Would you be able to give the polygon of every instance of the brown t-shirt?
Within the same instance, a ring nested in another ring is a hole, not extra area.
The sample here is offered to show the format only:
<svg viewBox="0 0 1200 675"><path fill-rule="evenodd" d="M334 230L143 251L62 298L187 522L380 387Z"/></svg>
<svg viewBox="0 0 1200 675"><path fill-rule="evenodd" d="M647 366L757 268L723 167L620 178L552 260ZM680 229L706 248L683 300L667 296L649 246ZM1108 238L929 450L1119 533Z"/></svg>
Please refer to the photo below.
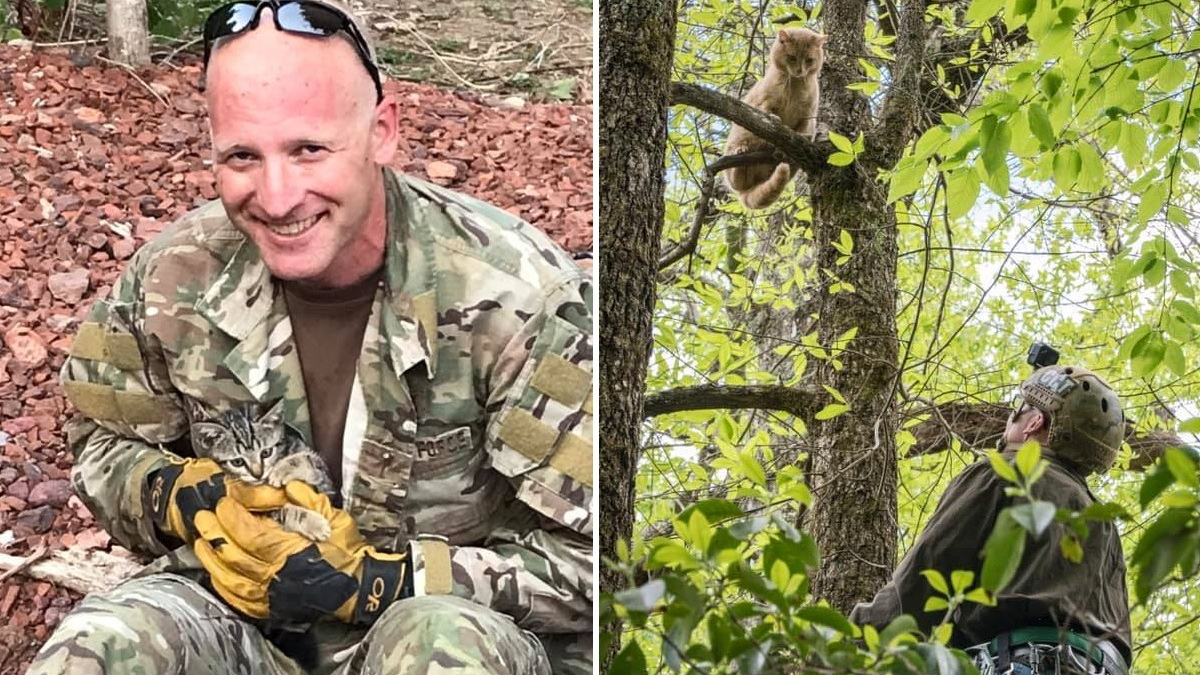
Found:
<svg viewBox="0 0 1200 675"><path fill-rule="evenodd" d="M305 288L290 282L283 282L282 287L293 329L307 397L314 448L326 463L330 477L339 491L342 483L341 469L344 431L350 397L365 330L376 290L382 275L382 269L351 287L327 290Z"/></svg>

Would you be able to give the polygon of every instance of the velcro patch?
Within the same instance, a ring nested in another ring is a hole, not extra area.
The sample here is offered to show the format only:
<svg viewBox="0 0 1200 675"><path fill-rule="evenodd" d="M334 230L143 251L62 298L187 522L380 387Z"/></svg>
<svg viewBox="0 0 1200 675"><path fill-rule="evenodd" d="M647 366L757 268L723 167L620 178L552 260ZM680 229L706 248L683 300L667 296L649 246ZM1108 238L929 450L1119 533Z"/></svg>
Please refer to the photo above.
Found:
<svg viewBox="0 0 1200 675"><path fill-rule="evenodd" d="M122 333L110 333L106 335L106 348L109 362L121 369L127 371L140 370L143 366L141 352L136 339L133 335Z"/></svg>
<svg viewBox="0 0 1200 675"><path fill-rule="evenodd" d="M122 421L128 424L144 424L161 422L167 419L165 408L167 404L155 396L133 392L119 391L108 385L77 381L64 381L63 386L68 398L82 414L90 418L100 420Z"/></svg>
<svg viewBox="0 0 1200 675"><path fill-rule="evenodd" d="M548 353L539 363L532 378L531 385L536 390L565 405L574 407L582 403L591 392L592 376L591 372L570 362L558 355Z"/></svg>
<svg viewBox="0 0 1200 675"><path fill-rule="evenodd" d="M554 454L549 462L549 466L578 482L588 487L593 486L593 447L591 441L572 433L565 433L558 450Z"/></svg>
<svg viewBox="0 0 1200 675"><path fill-rule="evenodd" d="M420 539L420 545L421 553L424 560L425 594L430 595L442 595L449 594L452 590L452 579L451 556L448 544L443 541L435 539Z"/></svg>
<svg viewBox="0 0 1200 675"><path fill-rule="evenodd" d="M136 338L128 333L108 333L103 326L94 322L87 322L82 324L72 342L71 357L112 364L122 370L129 371L140 370L144 365Z"/></svg>
<svg viewBox="0 0 1200 675"><path fill-rule="evenodd" d="M560 433L525 410L515 408L508 411L496 434L501 441L523 455L540 463L549 456Z"/></svg>
<svg viewBox="0 0 1200 675"><path fill-rule="evenodd" d="M104 330L100 324L93 322L86 322L82 324L72 340L70 353L72 357L82 359L96 361L106 361Z"/></svg>

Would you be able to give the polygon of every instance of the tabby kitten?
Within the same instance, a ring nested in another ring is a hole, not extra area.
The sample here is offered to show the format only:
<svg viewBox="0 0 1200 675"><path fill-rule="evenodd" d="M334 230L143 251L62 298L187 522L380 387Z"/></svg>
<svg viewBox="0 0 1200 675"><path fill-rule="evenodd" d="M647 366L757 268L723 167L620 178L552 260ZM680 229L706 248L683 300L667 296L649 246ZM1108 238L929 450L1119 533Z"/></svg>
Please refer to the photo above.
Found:
<svg viewBox="0 0 1200 675"><path fill-rule="evenodd" d="M819 74L823 64L823 46L827 40L826 36L805 28L793 28L780 30L772 47L764 77L754 85L742 100L749 105L777 117L787 127L811 139L815 137L817 112L819 104ZM730 189L738 194L742 203L749 209L763 209L778 199L791 177L790 166L785 161L773 167L765 163L728 169L724 178ZM725 150L726 155L773 149L771 144L758 138L743 128L735 125L730 131Z"/></svg>
<svg viewBox="0 0 1200 675"><path fill-rule="evenodd" d="M212 421L195 421L191 427L192 443L197 455L210 457L231 477L253 485L266 484L278 488L293 480L302 481L327 494L333 494L334 487L324 462L318 454L306 446L300 436L283 422L283 406L282 399L260 416L256 414L259 407L252 403L241 403L218 413ZM330 524L320 513L293 504L286 504L275 515L285 530L300 534L313 541L325 541L331 534ZM192 418L202 420L213 416L201 414Z"/></svg>

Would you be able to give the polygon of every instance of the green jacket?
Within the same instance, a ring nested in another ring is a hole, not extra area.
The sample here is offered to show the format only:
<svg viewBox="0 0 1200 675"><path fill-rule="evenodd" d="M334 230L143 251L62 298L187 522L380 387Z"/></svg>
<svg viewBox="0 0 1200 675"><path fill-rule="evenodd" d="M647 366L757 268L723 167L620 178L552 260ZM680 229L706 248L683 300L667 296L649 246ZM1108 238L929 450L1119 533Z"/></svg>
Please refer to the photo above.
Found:
<svg viewBox="0 0 1200 675"><path fill-rule="evenodd" d="M1064 559L1059 545L1065 527L1055 521L1039 538L1029 537L1015 577L998 596L998 604L992 607L970 602L960 605L954 617L953 646L963 648L984 643L1005 632L1032 626L1064 627L1093 637L1111 640L1130 663L1131 631L1123 552L1118 532L1113 522L1090 522L1080 564ZM882 627L901 614L912 614L926 634L943 618L944 611L924 612L924 604L934 592L921 573L925 569L939 570L947 580L953 570L970 570L979 578L982 551L1000 511L1014 500L1005 494L1006 484L986 460L974 463L951 481L920 537L903 558L890 581L870 603L859 603L849 615L854 622ZM1096 501L1084 480L1043 447L1042 456L1049 460L1046 472L1033 486L1034 497L1073 511L1081 511Z"/></svg>
<svg viewBox="0 0 1200 675"><path fill-rule="evenodd" d="M542 233L501 210L471 198L385 170L389 233L384 274L366 330L348 415L343 467L345 503L369 543L393 551L412 544L417 593L452 584L449 591L513 617L521 627L540 634L590 632L592 612L592 285L588 276ZM96 302L61 372L65 391L82 416L72 422L69 440L76 459L72 480L80 496L117 541L142 553L165 554L142 501L142 481L147 471L166 463L171 452L191 454L186 396L216 407L242 401L284 400L287 421L311 440L304 386L284 300L253 245L229 221L219 201L195 209L138 251L106 300ZM450 547L422 544L417 536L439 535Z"/></svg>

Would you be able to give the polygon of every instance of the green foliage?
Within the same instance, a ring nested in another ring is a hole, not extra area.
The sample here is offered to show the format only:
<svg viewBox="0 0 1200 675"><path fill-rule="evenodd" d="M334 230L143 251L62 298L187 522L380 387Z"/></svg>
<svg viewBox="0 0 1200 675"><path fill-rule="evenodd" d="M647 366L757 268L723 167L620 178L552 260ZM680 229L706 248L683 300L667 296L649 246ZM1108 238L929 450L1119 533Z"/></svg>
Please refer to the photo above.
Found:
<svg viewBox="0 0 1200 675"><path fill-rule="evenodd" d="M210 11L225 3L225 0L147 0L147 13L149 32L153 35L176 38L191 34L198 34L202 23Z"/></svg>
<svg viewBox="0 0 1200 675"><path fill-rule="evenodd" d="M658 537L614 564L632 579L643 570L652 580L601 599L601 625L608 625L618 616L633 628L633 638L625 643L612 667L615 673L646 673L659 661L671 672L737 673L750 674L776 671L783 664L804 664L792 673L905 673L958 674L976 673L962 652L945 647L946 634L925 642L911 616L901 616L881 631L869 626L857 629L841 612L808 598L809 578L820 562L814 541L779 517L749 516L728 500L703 500L681 513L672 523L678 538ZM973 575L954 573L950 587L940 576L930 579L937 588L960 603L967 596ZM602 638L603 652L613 636L609 633Z"/></svg>

